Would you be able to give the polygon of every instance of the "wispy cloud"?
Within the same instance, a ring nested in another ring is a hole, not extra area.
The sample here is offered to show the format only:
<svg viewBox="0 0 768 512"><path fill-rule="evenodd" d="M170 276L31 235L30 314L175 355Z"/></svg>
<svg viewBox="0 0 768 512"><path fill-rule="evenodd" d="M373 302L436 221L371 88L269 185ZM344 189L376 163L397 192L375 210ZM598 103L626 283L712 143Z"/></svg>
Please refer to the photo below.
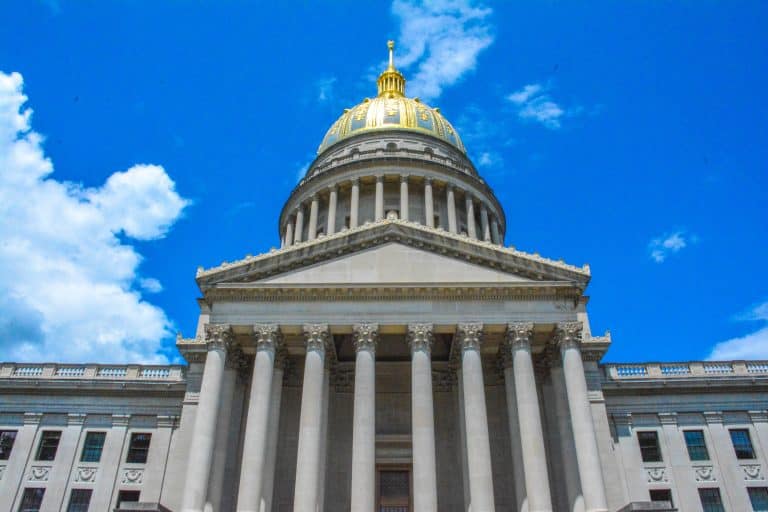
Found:
<svg viewBox="0 0 768 512"><path fill-rule="evenodd" d="M760 327L755 331L744 336L730 339L716 344L713 348L708 358L710 360L768 359L768 301L755 306L745 313L740 314L736 318L741 321L746 321L757 322Z"/></svg>
<svg viewBox="0 0 768 512"><path fill-rule="evenodd" d="M518 116L521 119L538 123L550 129L555 130L561 128L563 117L578 115L582 109L578 107L567 109L556 103L548 92L546 87L540 84L535 83L526 85L521 89L506 96L506 99L516 107Z"/></svg>
<svg viewBox="0 0 768 512"><path fill-rule="evenodd" d="M677 231L670 234L666 234L660 237L653 239L648 245L648 249L651 259L658 263L662 263L671 255L679 252L690 244L696 242L697 239L695 235L688 235L683 231Z"/></svg>
<svg viewBox="0 0 768 512"><path fill-rule="evenodd" d="M415 66L415 73L409 76L408 89L409 96L417 96L428 101L439 97L445 87L451 86L476 67L478 55L494 41L490 19L492 9L467 0L436 0L421 2L410 0L395 0L392 5L392 12L400 20L398 42L397 65L402 69Z"/></svg>
<svg viewBox="0 0 768 512"><path fill-rule="evenodd" d="M489 167L497 167L503 163L502 157L498 153L491 151L481 152L477 162L479 166L488 168Z"/></svg>
<svg viewBox="0 0 768 512"><path fill-rule="evenodd" d="M318 93L317 96L318 101L323 102L329 101L333 98L334 92L334 86L337 81L337 77L326 77L318 80L316 83Z"/></svg>
<svg viewBox="0 0 768 512"><path fill-rule="evenodd" d="M158 279L152 278L142 278L138 281L140 287L145 291L149 293L159 293L164 289L161 283Z"/></svg>

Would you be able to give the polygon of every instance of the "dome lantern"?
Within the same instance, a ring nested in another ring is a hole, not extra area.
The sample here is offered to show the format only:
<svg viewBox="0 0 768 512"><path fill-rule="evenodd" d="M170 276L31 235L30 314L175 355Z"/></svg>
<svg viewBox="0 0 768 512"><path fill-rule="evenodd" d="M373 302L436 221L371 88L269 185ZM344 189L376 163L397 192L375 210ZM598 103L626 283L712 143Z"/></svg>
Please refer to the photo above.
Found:
<svg viewBox="0 0 768 512"><path fill-rule="evenodd" d="M382 72L377 81L378 91L379 98L383 96L389 98L405 96L405 78L394 66L394 41L390 40L387 43L389 51L389 64L387 69Z"/></svg>

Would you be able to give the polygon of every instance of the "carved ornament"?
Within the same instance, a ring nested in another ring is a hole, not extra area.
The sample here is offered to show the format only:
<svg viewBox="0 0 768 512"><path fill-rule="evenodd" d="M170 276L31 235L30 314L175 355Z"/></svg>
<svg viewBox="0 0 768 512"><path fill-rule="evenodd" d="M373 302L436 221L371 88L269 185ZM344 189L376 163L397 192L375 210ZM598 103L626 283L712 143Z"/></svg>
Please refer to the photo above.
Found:
<svg viewBox="0 0 768 512"><path fill-rule="evenodd" d="M582 336L583 324L580 322L563 322L557 324L555 335L556 343L560 346L561 350L572 348L580 348L582 340Z"/></svg>
<svg viewBox="0 0 768 512"><path fill-rule="evenodd" d="M303 327L304 337L307 351L314 350L319 351L324 353L330 338L330 332L328 324L305 324Z"/></svg>
<svg viewBox="0 0 768 512"><path fill-rule="evenodd" d="M408 324L407 340L412 352L418 351L420 350L431 354L431 348L434 340L433 329L433 324L425 323Z"/></svg>
<svg viewBox="0 0 768 512"><path fill-rule="evenodd" d="M482 341L483 333L483 323L460 323L457 325L456 336L456 340L462 350L469 350L467 349L479 350Z"/></svg>
<svg viewBox="0 0 768 512"><path fill-rule="evenodd" d="M505 340L508 347L512 351L520 349L525 349L530 350L534 326L533 322L516 322L507 324L507 328Z"/></svg>
<svg viewBox="0 0 768 512"><path fill-rule="evenodd" d="M229 324L207 324L205 327L205 340L208 350L228 350L233 342L233 334Z"/></svg>
<svg viewBox="0 0 768 512"><path fill-rule="evenodd" d="M372 323L361 323L353 325L353 341L356 351L366 350L371 352L375 352L377 341L378 343L379 329L378 324Z"/></svg>

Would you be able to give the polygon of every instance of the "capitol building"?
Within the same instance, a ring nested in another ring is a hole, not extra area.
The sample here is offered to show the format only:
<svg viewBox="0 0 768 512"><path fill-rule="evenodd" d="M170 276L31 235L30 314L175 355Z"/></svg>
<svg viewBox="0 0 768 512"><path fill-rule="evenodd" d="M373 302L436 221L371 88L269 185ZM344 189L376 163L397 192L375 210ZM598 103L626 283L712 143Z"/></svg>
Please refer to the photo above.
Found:
<svg viewBox="0 0 768 512"><path fill-rule="evenodd" d="M439 110L407 95L406 80L396 68L389 43L389 64L377 80L378 94L345 111L326 132L315 159L278 214L280 249L197 271L199 319L196 331L176 340L186 365L163 366L0 362L0 512L168 511L175 512L588 512L656 510L749 512L768 510L768 361L600 364L612 341L610 335L591 332L588 308L589 269L503 246L507 227L504 208L467 155L460 135ZM652 319L647 319L649 336L655 335Z"/></svg>

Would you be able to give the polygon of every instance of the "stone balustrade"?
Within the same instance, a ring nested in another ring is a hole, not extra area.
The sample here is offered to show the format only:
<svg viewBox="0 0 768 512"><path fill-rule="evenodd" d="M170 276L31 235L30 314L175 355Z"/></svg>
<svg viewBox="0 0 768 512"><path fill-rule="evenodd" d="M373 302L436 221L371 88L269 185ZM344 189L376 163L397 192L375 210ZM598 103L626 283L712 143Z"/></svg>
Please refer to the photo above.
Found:
<svg viewBox="0 0 768 512"><path fill-rule="evenodd" d="M184 367L180 365L112 365L90 364L64 364L50 363L34 364L12 363L0 363L0 379L38 379L51 380L64 379L144 381L182 382L185 380Z"/></svg>
<svg viewBox="0 0 768 512"><path fill-rule="evenodd" d="M604 380L609 381L621 381L641 379L661 379L704 377L720 377L745 376L749 377L760 376L768 376L768 361L735 361L685 362L653 363L608 364L602 365Z"/></svg>

